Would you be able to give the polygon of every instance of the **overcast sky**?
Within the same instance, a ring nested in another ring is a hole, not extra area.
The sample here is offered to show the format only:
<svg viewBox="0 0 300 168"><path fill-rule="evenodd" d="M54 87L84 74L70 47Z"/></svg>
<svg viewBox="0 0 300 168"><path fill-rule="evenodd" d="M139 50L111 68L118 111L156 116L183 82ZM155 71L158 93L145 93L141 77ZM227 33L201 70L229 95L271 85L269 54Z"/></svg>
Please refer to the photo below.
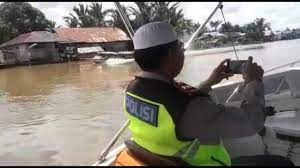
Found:
<svg viewBox="0 0 300 168"><path fill-rule="evenodd" d="M270 23L273 30L281 30L287 27L292 28L296 28L300 27L300 2L223 2L224 7L223 9L226 20L231 22L234 24L238 24L242 25L250 22L254 20L255 18L260 17L266 18L266 21ZM74 5L78 5L80 2L30 2L33 6L39 9L44 12L47 18L56 21L56 26L65 26L65 24L61 17L68 15L71 12ZM180 2L181 6L183 9L186 18L189 18L202 24L205 20L210 14L219 2ZM105 9L114 8L113 2L102 2ZM211 20L223 20L221 16L221 12L219 10ZM123 2L121 3L127 6L133 4L130 2ZM81 2L86 5L91 2Z"/></svg>

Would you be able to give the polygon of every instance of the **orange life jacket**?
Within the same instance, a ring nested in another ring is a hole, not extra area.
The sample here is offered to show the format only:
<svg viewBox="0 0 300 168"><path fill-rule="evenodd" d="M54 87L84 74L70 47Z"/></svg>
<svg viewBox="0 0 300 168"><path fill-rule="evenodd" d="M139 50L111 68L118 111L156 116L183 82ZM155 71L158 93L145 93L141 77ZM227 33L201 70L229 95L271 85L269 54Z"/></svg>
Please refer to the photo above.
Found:
<svg viewBox="0 0 300 168"><path fill-rule="evenodd" d="M116 161L113 166L146 166L146 165L134 156L131 153L126 147L125 149L120 152L117 156Z"/></svg>

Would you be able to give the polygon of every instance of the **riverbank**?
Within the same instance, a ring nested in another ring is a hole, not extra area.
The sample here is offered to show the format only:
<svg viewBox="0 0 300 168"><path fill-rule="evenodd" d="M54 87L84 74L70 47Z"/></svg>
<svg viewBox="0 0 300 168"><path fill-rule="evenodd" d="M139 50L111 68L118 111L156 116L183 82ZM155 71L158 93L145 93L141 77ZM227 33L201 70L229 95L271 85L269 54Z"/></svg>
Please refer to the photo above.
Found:
<svg viewBox="0 0 300 168"><path fill-rule="evenodd" d="M219 43L215 45L214 44L200 45L195 47L195 43L194 46L190 47L194 50L203 50L215 48L219 48L232 47L232 43L230 41L226 43ZM252 42L236 43L234 43L234 46L242 46L246 45L261 44L266 43L262 41L254 41Z"/></svg>

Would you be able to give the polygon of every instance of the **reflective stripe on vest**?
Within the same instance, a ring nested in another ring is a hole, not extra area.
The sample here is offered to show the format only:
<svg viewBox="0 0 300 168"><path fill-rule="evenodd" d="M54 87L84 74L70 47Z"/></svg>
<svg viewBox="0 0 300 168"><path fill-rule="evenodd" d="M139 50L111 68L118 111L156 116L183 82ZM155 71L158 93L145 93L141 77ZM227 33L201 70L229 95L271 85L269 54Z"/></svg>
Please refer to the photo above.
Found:
<svg viewBox="0 0 300 168"><path fill-rule="evenodd" d="M191 165L200 166L200 165L213 166L218 166L231 165L230 157L225 149L222 144L216 145L201 145L197 139L193 141L184 142L177 139L175 129L175 125L169 113L163 104L156 102L151 101L131 93L127 92L124 103L124 108L126 115L130 121L129 128L131 132L133 142L134 141L142 147L156 154L166 156L170 156L177 157L182 159Z"/></svg>

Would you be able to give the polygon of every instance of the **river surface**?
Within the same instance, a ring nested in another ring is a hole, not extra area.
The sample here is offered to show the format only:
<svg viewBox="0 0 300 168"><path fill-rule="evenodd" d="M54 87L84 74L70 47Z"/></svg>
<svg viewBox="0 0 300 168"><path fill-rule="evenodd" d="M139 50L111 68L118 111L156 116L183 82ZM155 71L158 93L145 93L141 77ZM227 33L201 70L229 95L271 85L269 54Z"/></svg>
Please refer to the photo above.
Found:
<svg viewBox="0 0 300 168"><path fill-rule="evenodd" d="M0 69L0 165L90 165L95 162L99 154L126 120L122 108L123 95L127 84L139 70L135 62L118 65L99 65L86 61L84 62L73 62L57 64L26 66L4 69ZM244 46L236 46L239 59L245 59L251 55L257 63L261 64L265 70L300 59L300 39L283 41ZM183 70L177 79L195 86L207 78L209 73L216 67L219 62L226 58L236 59L231 47L201 51L188 51ZM230 80L241 80L240 75Z"/></svg>

